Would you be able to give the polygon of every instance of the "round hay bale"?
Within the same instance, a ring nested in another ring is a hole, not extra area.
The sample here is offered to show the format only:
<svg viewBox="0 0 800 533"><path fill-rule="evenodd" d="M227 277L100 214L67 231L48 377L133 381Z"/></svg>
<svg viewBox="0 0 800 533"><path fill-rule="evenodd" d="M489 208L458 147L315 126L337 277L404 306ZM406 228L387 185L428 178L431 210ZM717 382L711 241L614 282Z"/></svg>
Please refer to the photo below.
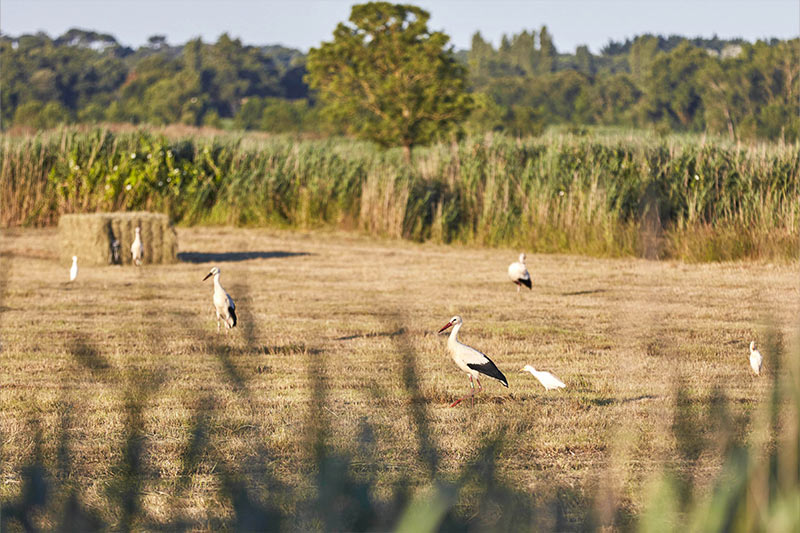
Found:
<svg viewBox="0 0 800 533"><path fill-rule="evenodd" d="M173 263L177 261L177 235L167 216L162 214L143 212L114 212L110 213L76 214L63 215L58 222L62 261L70 261L73 255L78 255L80 265L104 265L113 264L132 265L131 245L135 237L135 228L140 226L143 249L143 264L158 264Z"/></svg>

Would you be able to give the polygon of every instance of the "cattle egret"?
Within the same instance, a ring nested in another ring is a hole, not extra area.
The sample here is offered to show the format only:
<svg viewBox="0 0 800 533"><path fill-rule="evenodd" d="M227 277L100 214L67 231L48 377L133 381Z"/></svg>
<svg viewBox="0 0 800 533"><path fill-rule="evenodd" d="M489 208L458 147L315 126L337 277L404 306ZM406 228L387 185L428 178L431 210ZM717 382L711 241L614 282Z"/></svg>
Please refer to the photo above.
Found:
<svg viewBox="0 0 800 533"><path fill-rule="evenodd" d="M439 334L452 326L453 328L448 340L447 346L456 365L463 371L469 375L471 388L470 398L473 405L475 392L473 378L477 380L480 393L482 388L479 378L481 374L499 380L504 386L508 387L507 379L491 360L484 354L458 341L457 336L463 322L461 316L454 316L448 323L439 330ZM467 397L465 396L452 403L450 407L454 407Z"/></svg>
<svg viewBox="0 0 800 533"><path fill-rule="evenodd" d="M518 262L511 263L508 268L508 273L509 277L517 286L517 292L519 293L521 286L526 286L530 289L532 289L532 282L528 271L525 264L526 257L525 253L521 253Z"/></svg>
<svg viewBox="0 0 800 533"><path fill-rule="evenodd" d="M763 359L762 355L755 347L755 341L751 341L749 348L750 348L750 365L752 369L756 375L760 375L760 371L762 367Z"/></svg>
<svg viewBox="0 0 800 533"><path fill-rule="evenodd" d="M135 238L131 246L132 261L138 266L141 265L142 261L143 251L143 247L140 234L140 227L135 227Z"/></svg>
<svg viewBox="0 0 800 533"><path fill-rule="evenodd" d="M560 388L564 388L565 384L555 376L549 372L545 371L538 371L530 365L525 365L519 372L529 372L544 386L546 390L550 390Z"/></svg>
<svg viewBox="0 0 800 533"><path fill-rule="evenodd" d="M72 259L72 264L70 270L70 282L74 281L76 279L78 272L77 256L73 256Z"/></svg>
<svg viewBox="0 0 800 533"><path fill-rule="evenodd" d="M213 266L209 273L202 279L204 281L213 275L214 290L213 297L213 303L216 313L218 328L218 333L220 329L220 320L224 321L227 327L226 331L236 326L237 320L235 312L235 305L232 299L220 284L220 269Z"/></svg>

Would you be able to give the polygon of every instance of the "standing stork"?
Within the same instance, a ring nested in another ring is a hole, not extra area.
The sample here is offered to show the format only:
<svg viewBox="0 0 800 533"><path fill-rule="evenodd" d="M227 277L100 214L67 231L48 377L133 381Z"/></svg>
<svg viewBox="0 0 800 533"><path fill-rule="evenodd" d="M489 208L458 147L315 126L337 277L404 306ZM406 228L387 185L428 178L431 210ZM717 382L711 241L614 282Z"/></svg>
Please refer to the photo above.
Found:
<svg viewBox="0 0 800 533"><path fill-rule="evenodd" d="M74 281L76 279L78 272L77 256L73 256L72 259L72 264L70 270L70 282Z"/></svg>
<svg viewBox="0 0 800 533"><path fill-rule="evenodd" d="M517 285L517 292L519 293L521 286L526 286L530 289L532 289L532 282L528 271L525 264L526 258L525 252L519 255L519 261L510 264L508 268L508 274L513 283Z"/></svg>
<svg viewBox="0 0 800 533"><path fill-rule="evenodd" d="M131 251L133 263L139 266L142 264L143 250L143 245L141 239L140 233L141 233L140 227L137 226L135 229L135 238L131 246Z"/></svg>
<svg viewBox="0 0 800 533"><path fill-rule="evenodd" d="M235 305L232 299L220 284L220 269L216 266L211 268L210 272L202 279L204 281L213 275L214 290L213 297L213 303L216 313L218 328L218 333L220 329L220 320L224 321L227 327L226 331L236 326L237 322L237 318L235 312Z"/></svg>
<svg viewBox="0 0 800 533"><path fill-rule="evenodd" d="M463 371L469 375L471 388L470 396L472 405L474 405L474 395L475 391L473 378L478 381L479 392L483 391L479 378L481 374L498 380L506 387L508 387L507 379L492 361L484 354L458 341L457 336L463 322L461 316L454 316L448 323L439 330L439 334L452 326L452 331L449 336L447 346L456 365ZM454 407L467 397L466 395L451 404L450 407Z"/></svg>
<svg viewBox="0 0 800 533"><path fill-rule="evenodd" d="M519 372L529 372L544 386L546 390L551 390L561 388L565 388L566 386L561 380L549 372L545 371L538 371L532 366L526 364Z"/></svg>
<svg viewBox="0 0 800 533"><path fill-rule="evenodd" d="M762 367L763 359L762 354L754 347L756 346L755 341L751 341L749 348L750 348L750 354L749 358L751 367L753 371L756 375L760 375L760 372Z"/></svg>

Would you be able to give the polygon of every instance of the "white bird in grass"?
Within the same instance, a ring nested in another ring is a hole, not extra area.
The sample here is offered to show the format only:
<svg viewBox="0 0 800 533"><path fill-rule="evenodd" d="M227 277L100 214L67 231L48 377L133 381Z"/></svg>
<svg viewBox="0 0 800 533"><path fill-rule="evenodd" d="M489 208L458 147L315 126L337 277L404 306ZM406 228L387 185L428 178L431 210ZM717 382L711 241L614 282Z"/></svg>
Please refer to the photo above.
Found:
<svg viewBox="0 0 800 533"><path fill-rule="evenodd" d="M77 256L73 256L72 259L72 264L70 270L70 282L74 281L76 279L78 272Z"/></svg>
<svg viewBox="0 0 800 533"><path fill-rule="evenodd" d="M565 388L566 385L558 378L549 372L545 371L538 371L530 365L525 365L519 372L529 372L544 386L546 390L550 390L560 388Z"/></svg>
<svg viewBox="0 0 800 533"><path fill-rule="evenodd" d="M526 257L525 253L521 253L518 262L511 263L508 268L508 273L509 277L517 286L517 292L519 293L521 286L526 286L530 289L532 289L532 282L528 271L525 264Z"/></svg>
<svg viewBox="0 0 800 533"><path fill-rule="evenodd" d="M751 367L755 374L759 376L762 367L763 359L762 355L755 347L755 341L751 341L749 348L750 348L750 354L749 358Z"/></svg>
<svg viewBox="0 0 800 533"><path fill-rule="evenodd" d="M142 264L143 250L143 245L141 240L140 231L140 227L135 227L135 238L131 246L131 250L132 258L133 262L138 266Z"/></svg>
<svg viewBox="0 0 800 533"><path fill-rule="evenodd" d="M220 269L216 266L211 268L210 272L202 279L204 281L213 275L214 290L213 297L213 303L216 313L218 328L218 333L220 329L220 320L224 321L227 327L226 331L236 326L237 322L237 318L235 312L235 303L221 285L219 280L220 276Z"/></svg>
<svg viewBox="0 0 800 533"><path fill-rule="evenodd" d="M508 387L507 379L491 360L484 354L458 341L457 335L464 320L459 316L454 316L448 323L439 330L440 333L453 326L447 345L455 364L463 371L469 375L471 388L470 398L473 405L475 392L473 378L477 380L480 393L482 388L479 378L481 374L498 380L506 387ZM452 403L450 407L454 407L467 397L466 395Z"/></svg>

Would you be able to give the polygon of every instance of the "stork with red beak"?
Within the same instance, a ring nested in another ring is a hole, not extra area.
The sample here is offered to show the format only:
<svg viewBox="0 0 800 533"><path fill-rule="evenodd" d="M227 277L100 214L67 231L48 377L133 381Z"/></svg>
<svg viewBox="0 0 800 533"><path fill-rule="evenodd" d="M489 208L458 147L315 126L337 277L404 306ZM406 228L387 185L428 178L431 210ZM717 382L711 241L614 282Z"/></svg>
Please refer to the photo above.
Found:
<svg viewBox="0 0 800 533"><path fill-rule="evenodd" d="M473 406L475 389L473 379L477 380L480 393L483 390L479 379L480 375L491 377L501 382L504 386L508 387L507 379L492 361L484 354L458 341L457 336L463 322L461 316L454 316L447 324L440 329L439 334L453 326L452 332L449 337L447 346L456 365L469 376L471 388L470 396ZM450 407L454 407L467 397L466 395L452 403Z"/></svg>

